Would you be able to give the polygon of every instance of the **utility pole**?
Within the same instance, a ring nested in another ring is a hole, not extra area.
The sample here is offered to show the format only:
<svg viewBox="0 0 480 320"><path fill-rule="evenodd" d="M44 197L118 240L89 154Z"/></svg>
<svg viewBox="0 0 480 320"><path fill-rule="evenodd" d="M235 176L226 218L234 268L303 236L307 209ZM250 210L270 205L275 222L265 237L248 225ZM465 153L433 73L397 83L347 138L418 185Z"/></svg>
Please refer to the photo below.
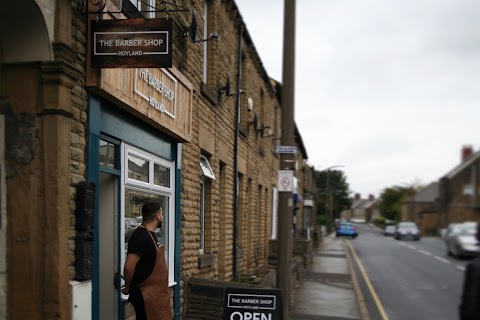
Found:
<svg viewBox="0 0 480 320"><path fill-rule="evenodd" d="M284 0L284 23L282 81L281 98L281 142L282 146L295 146L294 131L294 102L295 82L295 30L296 0ZM290 276L290 263L292 252L292 231L293 221L292 217L293 209L293 185L292 190L285 192L280 192L279 197L279 217L277 261L277 272L276 285L282 292L282 307L283 319L290 319L291 299ZM284 170L293 171L295 167L295 155L282 153L280 156L280 170Z"/></svg>

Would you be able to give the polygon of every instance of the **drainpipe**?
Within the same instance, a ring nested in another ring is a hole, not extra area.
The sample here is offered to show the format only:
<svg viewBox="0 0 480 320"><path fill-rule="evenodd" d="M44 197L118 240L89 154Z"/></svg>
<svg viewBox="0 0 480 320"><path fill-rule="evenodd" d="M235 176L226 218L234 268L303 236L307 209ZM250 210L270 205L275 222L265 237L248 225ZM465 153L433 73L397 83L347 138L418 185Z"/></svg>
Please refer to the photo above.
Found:
<svg viewBox="0 0 480 320"><path fill-rule="evenodd" d="M237 255L238 219L238 146L239 134L240 112L241 74L242 55L241 44L243 32L243 24L240 24L238 32L237 73L237 77L236 81L237 85L236 92L236 105L235 126L234 149L234 177L233 184L234 194L233 223L233 268L232 272L233 280L237 280Z"/></svg>

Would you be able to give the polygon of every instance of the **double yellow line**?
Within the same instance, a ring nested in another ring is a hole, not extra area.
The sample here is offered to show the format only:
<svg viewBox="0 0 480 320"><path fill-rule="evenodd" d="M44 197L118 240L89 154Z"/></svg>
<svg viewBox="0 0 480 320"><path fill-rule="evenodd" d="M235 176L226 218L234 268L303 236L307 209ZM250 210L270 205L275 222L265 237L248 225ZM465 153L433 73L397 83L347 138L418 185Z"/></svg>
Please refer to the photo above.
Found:
<svg viewBox="0 0 480 320"><path fill-rule="evenodd" d="M350 241L345 241L353 255L356 263L357 263L369 290L374 300L380 314L383 320L389 320L389 319L378 296L375 291L365 270L355 250L351 244Z"/></svg>

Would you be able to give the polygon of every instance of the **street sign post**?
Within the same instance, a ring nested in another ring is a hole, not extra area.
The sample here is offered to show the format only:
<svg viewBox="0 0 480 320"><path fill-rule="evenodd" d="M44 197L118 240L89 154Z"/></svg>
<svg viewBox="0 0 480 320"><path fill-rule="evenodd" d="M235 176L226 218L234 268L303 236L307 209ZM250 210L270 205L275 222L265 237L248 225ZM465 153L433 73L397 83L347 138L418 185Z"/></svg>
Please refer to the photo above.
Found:
<svg viewBox="0 0 480 320"><path fill-rule="evenodd" d="M294 179L293 170L279 170L278 187L278 191L281 192L292 192L294 183L293 182Z"/></svg>
<svg viewBox="0 0 480 320"><path fill-rule="evenodd" d="M276 146L276 153L283 154L296 154L297 152L297 147L295 146L282 146L278 145L280 146Z"/></svg>

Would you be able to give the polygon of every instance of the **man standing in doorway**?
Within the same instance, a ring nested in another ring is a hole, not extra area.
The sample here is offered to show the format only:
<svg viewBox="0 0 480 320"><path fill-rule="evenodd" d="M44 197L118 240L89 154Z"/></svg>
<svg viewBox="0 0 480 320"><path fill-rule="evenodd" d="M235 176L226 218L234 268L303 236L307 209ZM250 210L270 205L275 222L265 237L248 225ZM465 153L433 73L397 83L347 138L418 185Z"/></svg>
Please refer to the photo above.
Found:
<svg viewBox="0 0 480 320"><path fill-rule="evenodd" d="M466 269L460 307L460 320L476 320L480 319L480 256L476 258L468 264ZM480 220L477 224L476 238L480 243Z"/></svg>
<svg viewBox="0 0 480 320"><path fill-rule="evenodd" d="M156 229L162 227L163 217L163 211L159 204L155 202L148 202L143 205L142 210L143 222L133 233L128 243L128 251L124 269L125 287L121 289L123 294L129 295L129 300L132 304L135 310L137 320L171 320L172 316L169 293L168 282L168 272L164 252L164 247L160 245L155 234Z"/></svg>

